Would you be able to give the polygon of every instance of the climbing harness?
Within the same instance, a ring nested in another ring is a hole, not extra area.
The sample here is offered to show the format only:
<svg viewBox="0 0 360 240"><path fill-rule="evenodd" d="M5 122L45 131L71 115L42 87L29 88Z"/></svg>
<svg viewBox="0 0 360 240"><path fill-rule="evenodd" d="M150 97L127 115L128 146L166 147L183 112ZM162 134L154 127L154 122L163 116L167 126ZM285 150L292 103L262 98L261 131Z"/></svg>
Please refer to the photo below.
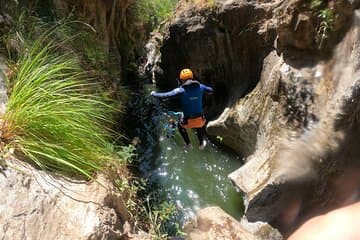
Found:
<svg viewBox="0 0 360 240"><path fill-rule="evenodd" d="M180 122L180 123L182 127L187 129L196 128L201 128L205 126L206 121L204 116L203 115L198 117L185 119Z"/></svg>

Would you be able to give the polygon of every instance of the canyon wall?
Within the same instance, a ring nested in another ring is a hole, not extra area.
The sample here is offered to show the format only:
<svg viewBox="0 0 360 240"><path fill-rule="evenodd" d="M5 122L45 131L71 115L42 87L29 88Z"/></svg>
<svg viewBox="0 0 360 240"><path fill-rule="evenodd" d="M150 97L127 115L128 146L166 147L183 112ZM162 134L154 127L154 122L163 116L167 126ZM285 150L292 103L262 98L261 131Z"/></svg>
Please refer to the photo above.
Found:
<svg viewBox="0 0 360 240"><path fill-rule="evenodd" d="M137 7L137 2L133 0L113 0L109 1L99 0L92 1L80 0L73 1L67 0L50 0L59 17L68 17L71 13L79 20L89 24L96 33L97 39L97 44L101 44L106 53L114 59L110 60L118 63L118 68L121 72L121 79L125 81L135 82L137 68L135 64L142 53L144 44L149 35L149 22L143 21L139 16L146 13L141 13Z"/></svg>
<svg viewBox="0 0 360 240"><path fill-rule="evenodd" d="M205 6L182 8L167 25L160 41L157 60L150 67L157 85L164 90L176 86L175 78L182 67L191 67L201 81L214 87L215 93L205 100L206 111L212 120L207 127L208 134L215 138L220 135L223 144L233 149L245 158L245 165L229 175L235 186L245 193L247 220L268 222L286 236L296 229L301 223L310 217L358 200L360 196L358 181L360 159L359 142L355 139L359 131L359 30L358 1L328 1L316 6L307 1L297 0L269 1L250 1L232 0L219 2L214 6Z"/></svg>

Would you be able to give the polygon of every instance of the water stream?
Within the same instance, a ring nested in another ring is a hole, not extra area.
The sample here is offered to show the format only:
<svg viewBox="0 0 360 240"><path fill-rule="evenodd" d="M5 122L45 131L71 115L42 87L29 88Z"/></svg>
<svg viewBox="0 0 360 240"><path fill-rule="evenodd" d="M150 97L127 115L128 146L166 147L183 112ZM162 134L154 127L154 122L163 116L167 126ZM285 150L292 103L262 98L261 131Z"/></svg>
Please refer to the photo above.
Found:
<svg viewBox="0 0 360 240"><path fill-rule="evenodd" d="M127 113L132 121L132 127L139 139L138 151L140 159L140 173L148 180L149 188L157 192L159 197L174 203L179 211L179 219L176 219L182 224L195 216L197 210L207 206L219 206L235 218L239 219L243 212L243 202L241 194L237 192L227 177L228 174L240 167L242 163L241 158L236 155L221 149L207 140L208 144L204 150L199 150L196 134L191 130L187 130L194 148L190 150L184 149L183 140L176 129L173 136L166 136L168 132L165 127L170 118L178 119L178 115L167 103L161 103L156 99L149 97L149 93L154 87L151 85L145 85L144 89L134 99L130 107L131 111Z"/></svg>

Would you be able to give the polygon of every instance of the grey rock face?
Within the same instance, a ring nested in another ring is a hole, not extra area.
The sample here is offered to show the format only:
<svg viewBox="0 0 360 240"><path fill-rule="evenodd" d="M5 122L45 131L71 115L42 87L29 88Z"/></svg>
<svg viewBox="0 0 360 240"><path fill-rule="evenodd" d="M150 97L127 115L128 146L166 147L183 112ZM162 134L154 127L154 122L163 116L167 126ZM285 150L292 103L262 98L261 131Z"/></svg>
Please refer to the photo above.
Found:
<svg viewBox="0 0 360 240"><path fill-rule="evenodd" d="M13 159L8 161L9 167L2 171L0 175L0 181L2 188L0 195L0 221L2 226L0 229L0 236L4 239L100 239L120 239L123 235L123 225L130 218L121 197L101 175L96 181L90 182L75 181L43 172L35 169L29 165Z"/></svg>
<svg viewBox="0 0 360 240"><path fill-rule="evenodd" d="M257 87L243 99L239 100L232 109L226 111L216 120L208 125L210 134L213 128L219 133L228 130L223 126L228 126L235 122L238 128L238 132L228 131L229 135L238 135L244 144L253 143L254 137L246 138L250 135L242 128L252 122L257 132L250 136L256 136L254 151L247 156L246 164L241 168L229 176L236 185L246 193L248 205L246 215L250 221L265 221L277 227L286 236L307 218L344 204L359 200L358 179L353 175L357 172L360 157L359 144L354 135L358 133L359 120L356 120L360 110L354 104L359 101L358 91L359 87L359 61L357 57L360 52L358 38L359 28L357 16L353 27L345 36L337 47L331 60L309 64L308 59L305 55L293 61L282 57L272 62L271 75L263 74ZM339 190L339 184L343 184L348 187ZM253 116L248 120L243 120L244 116ZM260 118L272 114L273 118ZM257 113L257 109L263 109L262 114ZM276 93L271 89L279 89ZM266 67L262 70L267 72ZM350 107L349 101L353 102Z"/></svg>

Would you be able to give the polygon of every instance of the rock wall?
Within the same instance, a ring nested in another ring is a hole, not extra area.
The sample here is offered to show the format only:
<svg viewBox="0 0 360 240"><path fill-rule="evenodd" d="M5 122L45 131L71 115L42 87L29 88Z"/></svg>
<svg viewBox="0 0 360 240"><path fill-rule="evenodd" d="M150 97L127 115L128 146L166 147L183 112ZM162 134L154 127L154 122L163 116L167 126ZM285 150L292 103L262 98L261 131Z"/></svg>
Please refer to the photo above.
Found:
<svg viewBox="0 0 360 240"><path fill-rule="evenodd" d="M357 108L349 105L351 101L358 102L358 90L359 85L358 64L359 45L358 40L359 26L355 15L355 21L353 26L337 46L331 59L323 61L308 62L309 57L306 53L289 59L287 54L282 55L277 64L273 65L271 74L261 80L259 84L263 83L270 84L269 79L277 78L274 82L279 84L279 91L276 96L270 100L272 106L276 105L275 109L264 108L265 113L273 113L277 117L270 119L260 119L259 126L267 122L267 127L258 132L255 151L248 156L246 164L240 169L230 175L233 182L246 193L248 204L246 215L250 221L265 221L270 223L286 235L309 217L352 202L359 200L359 187L357 178L360 155L358 151L359 144L355 139L359 125ZM250 96L247 100L251 106L258 102L260 95L273 96L273 91L266 90ZM246 108L242 98L236 106L254 117L259 115L250 107ZM233 116L229 114L221 117L226 122L235 121ZM212 126L224 125L219 119L209 125L209 132ZM240 127L249 121L238 121L241 117L235 118ZM241 136L247 137L246 133L237 133ZM346 188L339 188L343 183ZM244 116L238 111L238 115Z"/></svg>
<svg viewBox="0 0 360 240"><path fill-rule="evenodd" d="M272 13L274 7L269 4L258 4L254 2L242 1L227 1L216 8L206 9L193 7L189 10L177 14L170 24L160 49L161 55L155 71L155 77L157 85L162 88L170 88L176 86L176 79L180 70L185 67L189 67L194 70L196 76L205 83L214 86L217 90L211 98L206 99L207 105L212 107L209 110L211 115L215 115L251 90L256 84L260 75L263 58L271 51L275 37L275 30L268 24L267 20Z"/></svg>
<svg viewBox="0 0 360 240"><path fill-rule="evenodd" d="M129 9L133 2L130 0L115 0L106 2L101 0L95 1L87 1L79 0L75 1L59 0L53 0L53 3L59 14L65 17L72 11L92 26L98 33L99 38L102 40L104 45L109 52L113 50L119 52L120 46L122 43L121 38L121 34L127 31L131 26L126 26L127 20L128 22L127 16Z"/></svg>
<svg viewBox="0 0 360 240"><path fill-rule="evenodd" d="M177 73L183 67L188 66L194 69L201 80L215 88L215 94L205 102L208 112L216 118L208 124L207 131L212 137L221 136L223 143L245 157L245 165L229 176L236 186L245 193L246 215L250 221L265 221L277 228L286 236L305 220L312 216L349 203L360 200L359 171L359 143L356 139L359 129L359 26L357 9L358 1L326 1L316 8L311 6L309 1L295 0L271 1L250 1L232 0L218 2L217 6L207 9L194 7L176 15L169 24L168 31L164 35L160 49L161 56L155 68L155 77L158 87L167 88L175 86ZM319 15L322 10L332 12L331 18L321 18ZM331 29L324 34L324 24L331 24Z"/></svg>
<svg viewBox="0 0 360 240"><path fill-rule="evenodd" d="M126 209L122 197L103 176L99 176L96 181L88 182L69 179L37 170L28 164L8 156L6 167L1 168L0 180L2 188L0 195L0 221L2 225L0 229L0 236L4 239L119 239L126 236L131 230L130 226L131 220L130 216Z"/></svg>
<svg viewBox="0 0 360 240"><path fill-rule="evenodd" d="M128 80L135 81L135 79L128 79L133 78L136 70L135 62L142 52L143 46L148 36L147 22L143 22L138 19L139 12L138 14L136 7L136 1L132 0L112 0L108 1L102 0L96 0L92 1L80 0L73 1L69 0L51 0L58 14L61 16L67 17L70 13L74 13L78 19L87 23L95 30L99 41L103 45L104 49L108 54L113 56L118 63L122 72L121 76L123 80Z"/></svg>

